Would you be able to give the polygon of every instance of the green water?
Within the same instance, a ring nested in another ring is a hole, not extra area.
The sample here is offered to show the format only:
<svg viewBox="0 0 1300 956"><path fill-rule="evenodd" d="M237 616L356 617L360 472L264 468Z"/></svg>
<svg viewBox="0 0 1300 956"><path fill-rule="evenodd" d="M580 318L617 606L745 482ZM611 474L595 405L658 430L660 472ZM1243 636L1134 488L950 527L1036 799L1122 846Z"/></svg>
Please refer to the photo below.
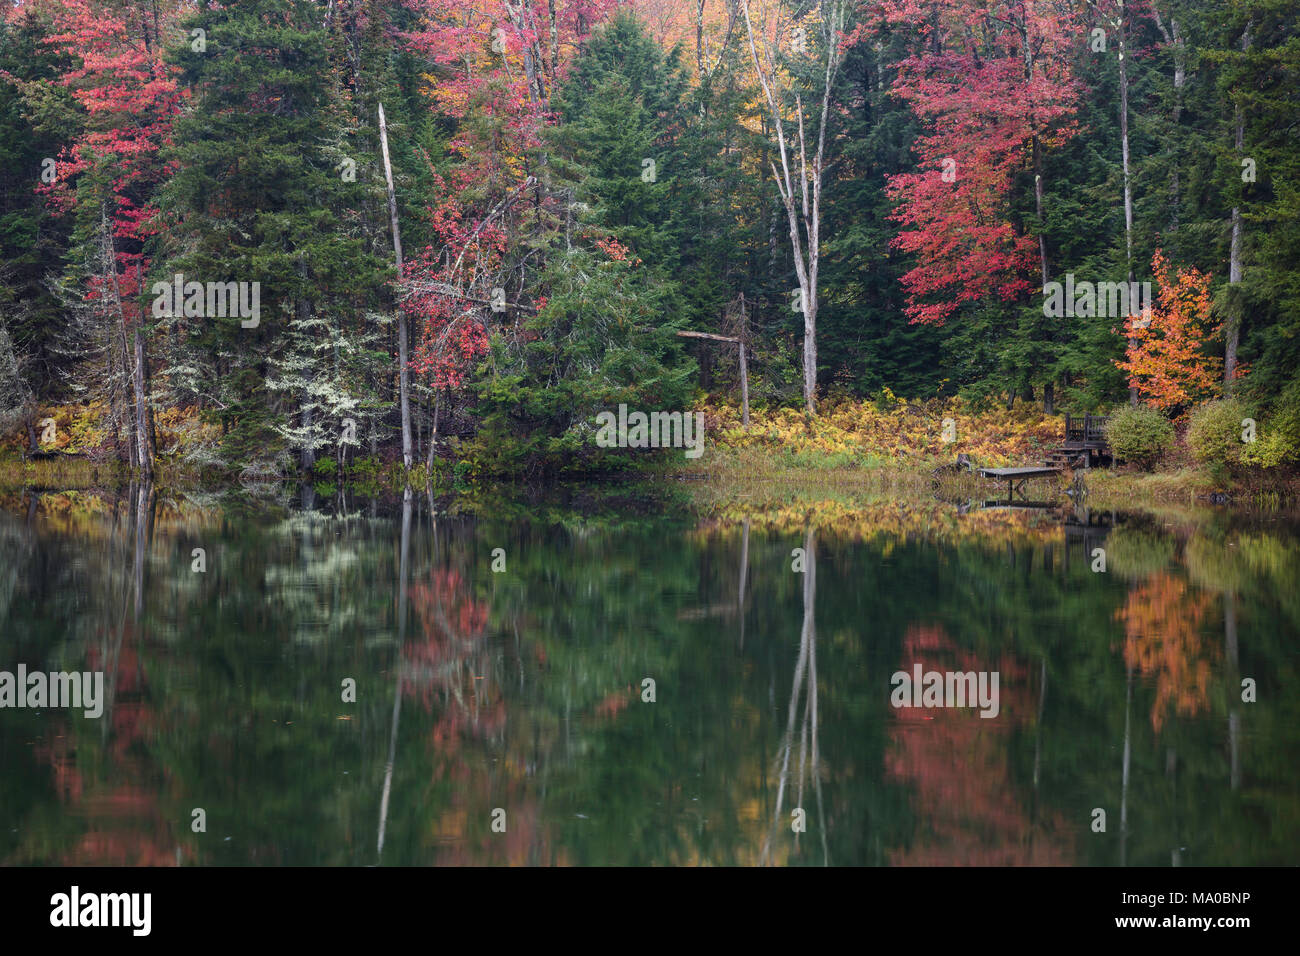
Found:
<svg viewBox="0 0 1300 956"><path fill-rule="evenodd" d="M831 504L707 520L640 492L610 501L492 502L455 516L422 495L359 504L304 496L258 504L239 494L194 502L129 488L119 498L22 494L0 499L0 670L103 670L107 697L99 720L66 710L0 709L0 863L211 865L652 864L904 865L908 864L1247 865L1300 863L1300 536L1288 517L1214 513L1159 515L967 509L932 501L878 501L851 508ZM894 708L892 674L924 670L998 673L998 716L968 708Z"/></svg>

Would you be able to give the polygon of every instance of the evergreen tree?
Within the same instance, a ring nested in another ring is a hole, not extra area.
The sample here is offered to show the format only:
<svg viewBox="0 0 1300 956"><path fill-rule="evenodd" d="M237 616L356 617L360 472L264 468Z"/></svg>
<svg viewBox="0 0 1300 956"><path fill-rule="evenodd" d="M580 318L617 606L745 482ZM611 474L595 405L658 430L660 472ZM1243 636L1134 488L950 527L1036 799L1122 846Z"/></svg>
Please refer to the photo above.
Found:
<svg viewBox="0 0 1300 956"><path fill-rule="evenodd" d="M317 451L338 442L361 441L364 418L384 409L361 403L368 370L380 357L372 313L387 271L365 237L361 213L375 180L349 174L367 157L345 139L346 122L336 72L331 70L322 7L304 0L260 0L229 6L204 1L185 28L205 30L205 50L182 47L175 56L183 82L191 91L191 107L175 130L177 169L163 206L169 222L167 265L160 278L182 273L187 281L257 283L262 311L255 324L246 316L171 317L173 331L191 337L185 360L171 370L178 398L196 397L222 425L224 457L230 466L284 466L283 452L297 450L304 468L313 465Z"/></svg>

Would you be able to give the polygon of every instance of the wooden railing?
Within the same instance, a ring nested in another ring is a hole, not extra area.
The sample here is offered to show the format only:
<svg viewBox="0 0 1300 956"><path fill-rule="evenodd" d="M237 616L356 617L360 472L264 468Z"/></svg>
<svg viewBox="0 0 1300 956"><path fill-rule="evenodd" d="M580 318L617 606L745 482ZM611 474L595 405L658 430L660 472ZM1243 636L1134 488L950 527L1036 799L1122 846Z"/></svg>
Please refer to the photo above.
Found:
<svg viewBox="0 0 1300 956"><path fill-rule="evenodd" d="M1109 416L1097 416L1085 415L1082 419L1073 417L1067 413L1065 417L1065 442L1106 442L1105 427L1109 419Z"/></svg>

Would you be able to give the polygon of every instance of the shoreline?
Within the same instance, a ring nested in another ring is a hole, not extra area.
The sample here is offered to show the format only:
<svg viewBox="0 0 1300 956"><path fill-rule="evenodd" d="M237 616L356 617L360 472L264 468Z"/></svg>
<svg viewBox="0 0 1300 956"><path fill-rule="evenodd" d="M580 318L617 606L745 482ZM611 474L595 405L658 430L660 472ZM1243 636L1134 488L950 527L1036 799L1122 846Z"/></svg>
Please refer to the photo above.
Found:
<svg viewBox="0 0 1300 956"><path fill-rule="evenodd" d="M689 500L706 510L751 502L823 495L837 499L878 496L996 499L1005 493L1005 483L950 471L960 454L978 468L1040 466L1062 440L1065 418L1022 403L1018 407L974 409L955 399L887 403L828 397L814 418L789 407L754 408L746 426L738 406L702 400L691 411L702 416L708 434L702 458L686 458L678 448L603 460L618 467L604 471L570 472L580 461L556 461L551 471L535 478L495 474L470 451L404 470L392 447L385 447L375 456L347 459L341 472L333 458L320 458L314 474L240 471L215 463L215 446L201 440L174 443L169 454L159 457L151 484L163 492L215 493L243 488L256 495L274 495L279 487L312 487L320 497L338 493L375 497L401 494L405 487L442 496L473 495L482 489L505 490L523 498L536 486L607 487L612 484L664 483L690 489ZM1098 507L1199 506L1294 509L1300 505L1300 475L1291 470L1197 465L1179 442L1154 471L1123 463L1032 478L1020 493L1028 499L1069 503L1068 490ZM81 457L90 450L66 445L53 456L29 461L20 456L12 436L0 453L0 490L82 491L124 488L140 479L117 461Z"/></svg>
<svg viewBox="0 0 1300 956"><path fill-rule="evenodd" d="M255 497L274 497L311 486L316 497L327 498L342 493L350 497L375 498L399 497L407 486L420 495L472 499L478 495L530 497L542 489L588 489L594 492L615 487L674 489L691 506L707 513L744 507L787 506L790 501L904 499L934 499L953 502L1006 502L1004 483L970 474L948 474L936 479L934 472L946 464L935 458L914 463L882 462L869 466L809 463L791 467L753 449L729 450L715 456L707 467L666 465L633 472L527 480L478 477L461 480L447 470L413 469L404 479L400 466L361 469L341 481L287 477L270 481L250 481L163 468L150 481L156 492L167 494L218 494L243 491ZM1170 506L1300 511L1300 490L1294 477L1281 478L1268 482L1242 480L1216 481L1207 469L1185 467L1144 473L1124 466L1068 472L1030 480L1012 502L1069 505L1076 480L1082 480L1088 506L1102 508L1132 508ZM0 494L26 493L119 495L142 482L122 468L80 460L24 462L0 457Z"/></svg>

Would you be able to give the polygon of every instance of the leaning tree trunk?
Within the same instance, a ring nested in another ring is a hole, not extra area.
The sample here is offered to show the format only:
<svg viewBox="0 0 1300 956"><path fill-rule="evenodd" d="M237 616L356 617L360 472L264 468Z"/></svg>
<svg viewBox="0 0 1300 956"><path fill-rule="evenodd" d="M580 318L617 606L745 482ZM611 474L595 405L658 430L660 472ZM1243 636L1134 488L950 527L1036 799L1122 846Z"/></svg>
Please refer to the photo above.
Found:
<svg viewBox="0 0 1300 956"><path fill-rule="evenodd" d="M399 381L403 466L408 470L412 467L413 459L409 397L408 344L407 322L404 310L400 306L397 310L399 360ZM387 194L397 271L400 282L403 265L403 257L388 143L385 114L381 102L378 109L381 144L386 178Z"/></svg>

